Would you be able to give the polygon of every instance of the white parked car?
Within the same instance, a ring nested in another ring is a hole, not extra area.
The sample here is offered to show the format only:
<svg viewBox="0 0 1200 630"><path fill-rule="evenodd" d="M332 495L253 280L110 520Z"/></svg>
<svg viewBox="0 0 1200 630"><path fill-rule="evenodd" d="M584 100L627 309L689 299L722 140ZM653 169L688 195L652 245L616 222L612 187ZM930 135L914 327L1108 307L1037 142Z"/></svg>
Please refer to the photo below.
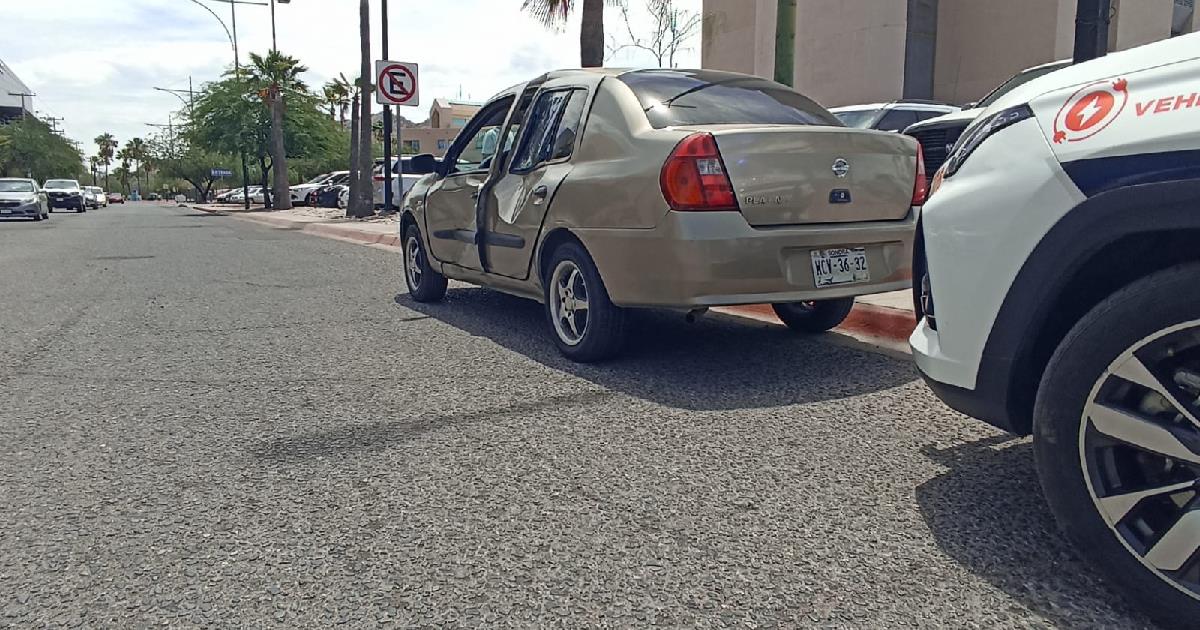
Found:
<svg viewBox="0 0 1200 630"><path fill-rule="evenodd" d="M413 174L409 156L401 158L392 158L392 169L393 175L392 184L393 206L400 207L404 196L423 175ZM373 199L375 207L382 208L384 204L384 180L383 161L377 159L372 175L374 190ZM404 168L401 175L401 165Z"/></svg>
<svg viewBox="0 0 1200 630"><path fill-rule="evenodd" d="M292 205L302 205L306 203L309 194L315 191L325 184L333 175L331 172L317 176L305 183L290 187L290 194Z"/></svg>
<svg viewBox="0 0 1200 630"><path fill-rule="evenodd" d="M965 132L934 181L934 190L923 210L914 263L919 324L910 341L918 367L936 393L951 406L1015 434L1032 434L1038 474L1051 509L1068 538L1137 604L1167 626L1195 629L1200 621L1200 99L1200 34L1190 34L1110 55L1030 81L994 102Z"/></svg>
<svg viewBox="0 0 1200 630"><path fill-rule="evenodd" d="M839 107L828 110L847 127L895 132L901 132L910 126L919 122L960 111L960 107L932 101L907 99L885 103L879 103Z"/></svg>
<svg viewBox="0 0 1200 630"><path fill-rule="evenodd" d="M90 196L93 208L108 207L108 200L107 195L102 188L94 186L86 186L84 188Z"/></svg>

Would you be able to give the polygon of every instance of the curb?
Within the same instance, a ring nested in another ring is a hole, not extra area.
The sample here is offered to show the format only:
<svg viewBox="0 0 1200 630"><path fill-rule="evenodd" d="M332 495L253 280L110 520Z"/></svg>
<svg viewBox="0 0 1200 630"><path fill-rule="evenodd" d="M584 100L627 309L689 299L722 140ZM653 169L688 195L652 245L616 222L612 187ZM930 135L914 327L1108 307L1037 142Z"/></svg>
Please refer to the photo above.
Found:
<svg viewBox="0 0 1200 630"><path fill-rule="evenodd" d="M847 318L834 332L864 344L895 354L909 355L908 339L918 323L911 311L859 302ZM347 242L396 250L400 248L400 234L365 232L350 224L296 221L273 216L268 213L257 214L231 213L194 205L190 207L209 213L235 217L274 227ZM714 312L776 326L784 326L768 303L714 308Z"/></svg>
<svg viewBox="0 0 1200 630"><path fill-rule="evenodd" d="M210 213L230 216L263 224L282 229L291 230L332 239L366 245L374 245L398 249L400 245L400 238L398 234L365 232L352 225L333 224L316 221L308 222L279 218L266 213L259 214L247 213L235 214L192 205L193 208Z"/></svg>

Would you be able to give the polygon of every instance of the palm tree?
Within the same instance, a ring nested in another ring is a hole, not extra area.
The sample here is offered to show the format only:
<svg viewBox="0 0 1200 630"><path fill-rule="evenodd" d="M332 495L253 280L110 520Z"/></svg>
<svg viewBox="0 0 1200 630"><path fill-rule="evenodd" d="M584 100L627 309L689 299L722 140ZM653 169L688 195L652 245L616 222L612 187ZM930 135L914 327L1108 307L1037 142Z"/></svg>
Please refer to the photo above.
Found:
<svg viewBox="0 0 1200 630"><path fill-rule="evenodd" d="M344 127L347 121L347 112L355 101L357 94L357 88L356 83L349 81L343 73L339 73L338 77L332 81L338 86L338 94L340 98L338 106L339 121Z"/></svg>
<svg viewBox="0 0 1200 630"><path fill-rule="evenodd" d="M130 195L129 179L131 164L131 158L127 147L116 152L115 157L120 160L120 164L116 170L116 173L121 184L124 194Z"/></svg>
<svg viewBox="0 0 1200 630"><path fill-rule="evenodd" d="M283 128L287 94L303 92L308 89L299 75L308 70L296 58L272 51L265 56L251 53L251 64L248 70L250 81L259 88L259 93L270 108L271 118L271 137L270 148L273 179L273 207L277 209L291 209L286 151Z"/></svg>
<svg viewBox="0 0 1200 630"><path fill-rule="evenodd" d="M97 156L88 156L88 162L93 182L93 186L97 185L98 178L97 176L98 170L98 166L100 162L100 158Z"/></svg>
<svg viewBox="0 0 1200 630"><path fill-rule="evenodd" d="M792 86L794 82L794 60L796 13L796 0L778 0L775 51L775 67L774 78L777 82Z"/></svg>
<svg viewBox="0 0 1200 630"><path fill-rule="evenodd" d="M118 145L114 136L110 133L106 132L96 137L93 141L97 144L98 150L99 161L105 168L105 188L109 188L109 166L113 163L114 153Z"/></svg>
<svg viewBox="0 0 1200 630"><path fill-rule="evenodd" d="M148 147L142 138L136 137L128 140L122 151L129 161L133 163L133 173L139 192L142 189L141 180L142 167L148 152Z"/></svg>
<svg viewBox="0 0 1200 630"><path fill-rule="evenodd" d="M352 195L352 205L348 209L353 216L361 218L372 214L373 206L372 161L373 146L371 134L371 109L372 79L370 36L370 9L368 0L360 0L359 22L360 38L360 62L358 111L358 135L356 163L352 168L357 169L357 185L352 190L357 195Z"/></svg>
<svg viewBox="0 0 1200 630"><path fill-rule="evenodd" d="M605 50L604 27L604 8L605 0L524 0L521 8L551 27L559 27L567 21L576 6L582 3L582 18L580 40L581 67L603 67Z"/></svg>
<svg viewBox="0 0 1200 630"><path fill-rule="evenodd" d="M339 76L329 81L323 86L321 95L331 117L339 119L342 125L345 126L347 111L351 102L351 97L355 92L355 86L340 72Z"/></svg>

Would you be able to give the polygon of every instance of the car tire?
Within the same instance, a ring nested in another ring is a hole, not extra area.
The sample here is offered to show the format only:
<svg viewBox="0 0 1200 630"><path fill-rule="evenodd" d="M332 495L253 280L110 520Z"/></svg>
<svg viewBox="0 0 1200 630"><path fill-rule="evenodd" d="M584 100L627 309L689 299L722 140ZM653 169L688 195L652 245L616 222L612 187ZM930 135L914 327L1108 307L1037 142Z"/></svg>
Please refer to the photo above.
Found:
<svg viewBox="0 0 1200 630"><path fill-rule="evenodd" d="M402 252L405 280L409 293L415 301L422 303L438 302L443 299L447 290L447 279L431 267L424 245L421 240L418 228L414 225L409 225L405 232L404 243Z"/></svg>
<svg viewBox="0 0 1200 630"><path fill-rule="evenodd" d="M804 333L822 333L838 326L844 321L853 308L855 301L853 297L829 300L783 303L776 303L771 306L776 314L791 330Z"/></svg>
<svg viewBox="0 0 1200 630"><path fill-rule="evenodd" d="M1200 454L1194 452L1200 430L1181 418L1169 398L1151 392L1159 386L1176 400L1195 400L1176 395L1180 370L1200 363L1200 306L1195 299L1195 288L1200 279L1200 264L1186 264L1156 273L1130 284L1100 303L1079 321L1057 347L1042 377L1033 411L1035 460L1046 499L1064 534L1110 581L1160 623L1168 627L1193 628L1200 617L1200 591L1191 584L1200 563L1200 541L1183 534L1184 545L1157 548L1171 528L1197 516L1196 479L1200 479ZM1177 443L1192 457L1191 463L1158 454L1143 441L1147 432ZM1167 473L1195 476L1188 491L1173 489L1180 477L1169 478ZM1135 500L1120 495L1136 488L1157 492ZM1193 494L1191 513L1184 502L1189 491ZM1180 561L1178 577L1169 577ZM1177 506L1180 517L1172 517Z"/></svg>
<svg viewBox="0 0 1200 630"><path fill-rule="evenodd" d="M569 242L557 247L551 256L544 275L545 310L555 342L562 354L573 361L581 363L599 362L616 356L622 349L626 337L627 311L612 303L598 271L588 252L579 243Z"/></svg>

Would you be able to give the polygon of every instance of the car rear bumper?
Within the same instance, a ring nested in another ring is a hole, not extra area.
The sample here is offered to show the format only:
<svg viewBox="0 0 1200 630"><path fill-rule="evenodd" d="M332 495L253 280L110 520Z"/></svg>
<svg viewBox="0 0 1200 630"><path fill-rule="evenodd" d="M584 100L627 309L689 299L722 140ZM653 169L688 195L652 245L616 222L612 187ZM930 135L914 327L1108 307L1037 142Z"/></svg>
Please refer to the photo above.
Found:
<svg viewBox="0 0 1200 630"><path fill-rule="evenodd" d="M650 229L583 229L574 231L594 258L613 303L623 306L670 307L690 308L727 305L832 299L905 289L911 287L913 243L917 211L904 220L892 221L757 228L750 226L740 212L669 212L659 225ZM870 281L822 288L815 286L811 250L864 247L870 274Z"/></svg>
<svg viewBox="0 0 1200 630"><path fill-rule="evenodd" d="M35 204L34 205L7 207L0 207L0 219L5 218L32 217L41 215L41 210L39 206Z"/></svg>

